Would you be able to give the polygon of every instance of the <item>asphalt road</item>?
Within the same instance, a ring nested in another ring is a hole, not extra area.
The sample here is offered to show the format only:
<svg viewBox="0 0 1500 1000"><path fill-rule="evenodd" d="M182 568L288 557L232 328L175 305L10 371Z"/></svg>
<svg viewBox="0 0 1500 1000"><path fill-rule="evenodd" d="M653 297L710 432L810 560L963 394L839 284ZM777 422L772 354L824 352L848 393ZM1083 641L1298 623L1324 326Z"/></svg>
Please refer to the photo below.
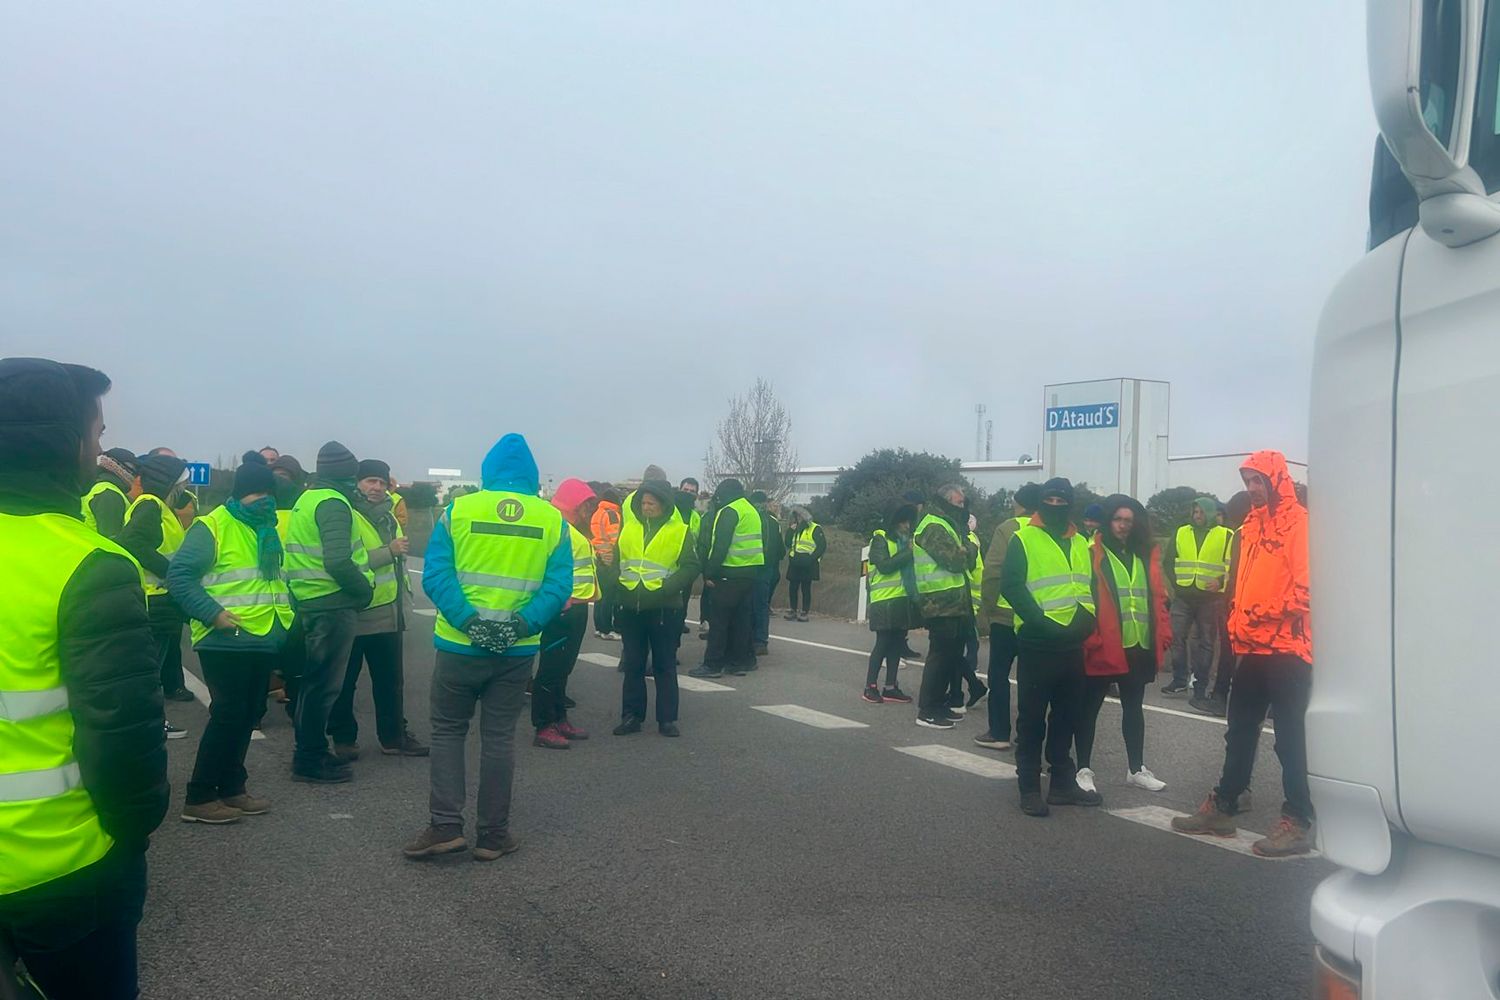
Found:
<svg viewBox="0 0 1500 1000"><path fill-rule="evenodd" d="M1224 726L1193 714L1147 713L1147 764L1170 786L1158 795L1126 787L1118 708L1105 706L1095 758L1106 809L1056 809L1046 821L1020 815L1014 778L971 773L1011 761L969 742L983 727L983 710L949 733L915 727L913 708L860 702L864 656L821 646L868 649L869 632L845 622L788 623L775 619L772 652L755 675L721 680L729 690L682 692L682 739L609 735L619 711L619 676L610 666L582 661L573 675L574 719L595 736L565 752L534 749L522 717L513 824L523 849L490 865L462 856L419 864L403 859L398 848L426 823L427 761L373 755L372 714L364 685L359 708L366 750L351 784L323 787L290 782L290 724L275 705L249 755L250 790L275 800L274 812L219 829L177 820L205 709L174 703L168 713L194 734L170 745L174 806L151 846L151 889L140 940L145 997L312 998L574 997L751 998L1172 998L1303 998L1310 975L1309 895L1331 868L1320 859L1267 862L1110 813L1151 805L1188 812L1216 779ZM432 654L427 617L407 637L407 714L423 739ZM1255 810L1240 821L1250 831L1269 827L1280 804L1280 773L1266 737L1256 769ZM791 705L864 726L824 729L755 708ZM620 648L589 636L584 652L614 657ZM685 636L683 667L695 664L703 644ZM916 691L919 666L902 684Z"/></svg>

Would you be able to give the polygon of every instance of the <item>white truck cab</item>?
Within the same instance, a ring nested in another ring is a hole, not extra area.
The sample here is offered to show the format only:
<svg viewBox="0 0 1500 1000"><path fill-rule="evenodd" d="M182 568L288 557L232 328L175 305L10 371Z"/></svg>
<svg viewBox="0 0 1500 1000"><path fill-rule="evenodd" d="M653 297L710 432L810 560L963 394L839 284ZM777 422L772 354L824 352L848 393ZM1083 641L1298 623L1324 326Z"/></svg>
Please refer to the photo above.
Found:
<svg viewBox="0 0 1500 1000"><path fill-rule="evenodd" d="M1308 716L1309 761L1321 850L1342 869L1316 889L1311 925L1318 944L1320 997L1383 1000L1500 998L1500 648L1489 628L1500 625L1500 529L1492 506L1500 501L1500 91L1500 0L1368 0L1367 21L1371 90L1380 131L1372 182L1369 251L1332 292L1318 329L1312 384L1310 458L1318 479L1310 530L1313 586L1314 684Z"/></svg>

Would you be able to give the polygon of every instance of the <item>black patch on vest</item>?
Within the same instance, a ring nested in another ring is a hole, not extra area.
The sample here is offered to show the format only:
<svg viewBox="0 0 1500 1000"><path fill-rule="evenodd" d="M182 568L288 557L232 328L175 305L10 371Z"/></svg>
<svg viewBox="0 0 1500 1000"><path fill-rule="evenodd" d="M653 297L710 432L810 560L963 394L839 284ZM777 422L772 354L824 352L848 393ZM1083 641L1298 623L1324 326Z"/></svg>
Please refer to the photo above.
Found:
<svg viewBox="0 0 1500 1000"><path fill-rule="evenodd" d="M503 524L490 522L472 522L470 526L471 533L476 534L510 536L528 538L539 540L544 539L544 532L540 527L524 525Z"/></svg>

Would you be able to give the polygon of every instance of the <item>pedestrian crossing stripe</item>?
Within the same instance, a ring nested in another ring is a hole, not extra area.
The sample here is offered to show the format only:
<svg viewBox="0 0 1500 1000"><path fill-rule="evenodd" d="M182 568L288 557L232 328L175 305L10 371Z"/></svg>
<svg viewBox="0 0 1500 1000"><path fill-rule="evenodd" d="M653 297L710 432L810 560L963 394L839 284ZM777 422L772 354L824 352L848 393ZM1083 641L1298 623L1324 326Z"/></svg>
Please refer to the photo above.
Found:
<svg viewBox="0 0 1500 1000"><path fill-rule="evenodd" d="M758 711L821 729L842 729L869 728L867 724L796 705L758 705L750 707Z"/></svg>
<svg viewBox="0 0 1500 1000"><path fill-rule="evenodd" d="M942 745L927 745L894 747L895 751L917 758L944 765L962 771L984 777L1003 780L1016 778L1016 768L1007 762Z"/></svg>
<svg viewBox="0 0 1500 1000"><path fill-rule="evenodd" d="M733 691L732 687L703 679L680 674L677 678L679 689L703 693ZM601 666L613 668L618 666L619 658L608 654L590 652L579 654L579 660ZM654 679L654 675L648 672L647 679Z"/></svg>
<svg viewBox="0 0 1500 1000"><path fill-rule="evenodd" d="M1315 850L1307 854L1281 858L1266 858L1254 853L1251 846L1262 838L1262 834L1238 828L1234 837L1221 837L1180 833L1171 827L1172 818L1188 815L1160 805L1149 805L1133 808L1104 810L1110 815L1196 842L1223 849L1259 860L1273 861L1303 860L1322 856Z"/></svg>

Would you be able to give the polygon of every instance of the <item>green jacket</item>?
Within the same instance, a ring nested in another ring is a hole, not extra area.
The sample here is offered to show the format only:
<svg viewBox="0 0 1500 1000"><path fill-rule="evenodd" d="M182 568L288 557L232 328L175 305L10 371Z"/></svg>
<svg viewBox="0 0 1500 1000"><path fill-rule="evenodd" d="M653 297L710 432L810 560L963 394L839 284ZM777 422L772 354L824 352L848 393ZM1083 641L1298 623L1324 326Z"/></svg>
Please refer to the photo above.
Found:
<svg viewBox="0 0 1500 1000"><path fill-rule="evenodd" d="M930 525L916 536L915 542L944 570L963 574L965 579L976 555L972 548L961 540L967 536L967 515L942 502L929 503L928 513L946 519L958 535L956 539L939 525ZM917 609L923 619L954 618L973 619L972 601L967 584L962 587L938 593L918 594L916 600Z"/></svg>

